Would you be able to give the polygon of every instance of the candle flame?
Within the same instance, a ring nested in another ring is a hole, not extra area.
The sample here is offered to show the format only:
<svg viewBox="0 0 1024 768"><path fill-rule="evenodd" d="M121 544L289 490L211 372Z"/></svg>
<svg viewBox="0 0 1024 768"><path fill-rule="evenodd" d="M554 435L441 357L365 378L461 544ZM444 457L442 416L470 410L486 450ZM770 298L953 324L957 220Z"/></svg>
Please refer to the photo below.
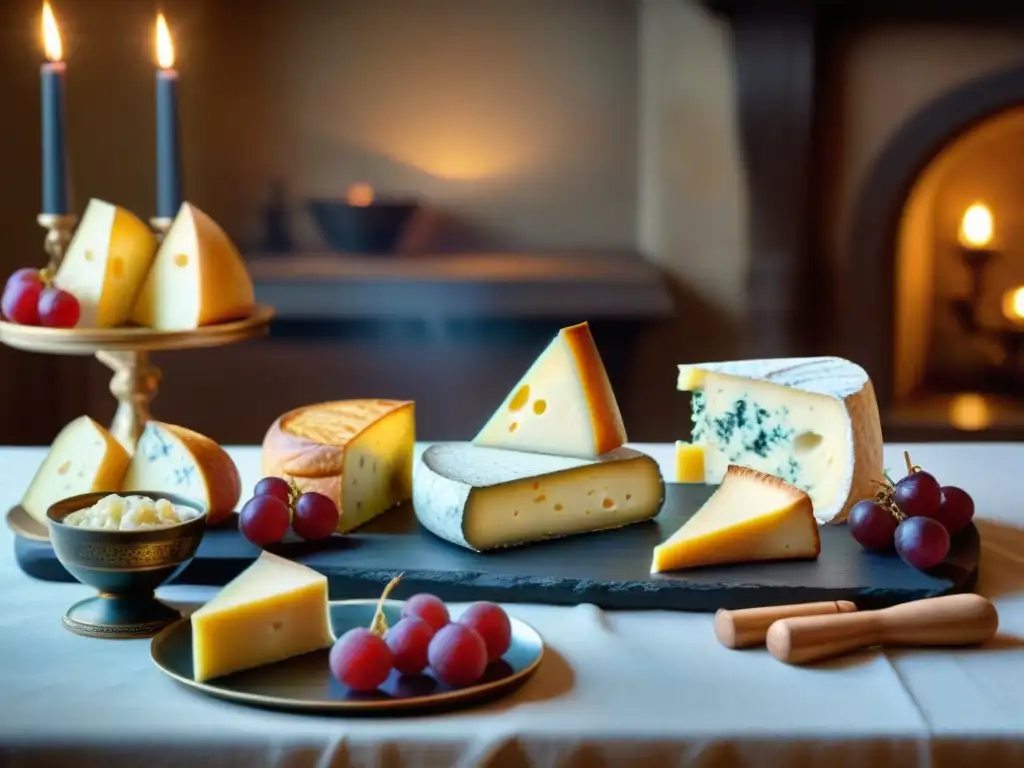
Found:
<svg viewBox="0 0 1024 768"><path fill-rule="evenodd" d="M50 62L58 62L62 60L63 52L59 29L53 12L49 2L44 2L42 12L42 30L45 55Z"/></svg>
<svg viewBox="0 0 1024 768"><path fill-rule="evenodd" d="M992 214L989 208L981 203L976 203L967 208L962 218L959 236L962 245L969 248L984 248L991 244L993 237L993 231L994 227Z"/></svg>
<svg viewBox="0 0 1024 768"><path fill-rule="evenodd" d="M365 183L357 183L350 187L347 194L347 201L349 205L360 207L365 207L370 205L374 199L374 192L372 187Z"/></svg>
<svg viewBox="0 0 1024 768"><path fill-rule="evenodd" d="M157 62L161 69L170 69L174 66L175 58L174 46L166 20L162 13L158 13L156 21L156 44Z"/></svg>

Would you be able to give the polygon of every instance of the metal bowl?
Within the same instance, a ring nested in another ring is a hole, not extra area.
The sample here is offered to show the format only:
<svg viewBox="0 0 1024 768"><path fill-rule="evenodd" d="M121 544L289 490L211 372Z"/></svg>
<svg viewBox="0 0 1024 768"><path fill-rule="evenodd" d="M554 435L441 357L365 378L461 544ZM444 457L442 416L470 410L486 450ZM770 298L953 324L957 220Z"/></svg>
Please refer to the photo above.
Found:
<svg viewBox="0 0 1024 768"><path fill-rule="evenodd" d="M133 491L131 495L144 496L154 500L164 499L175 505L195 509L201 513L199 517L176 525L150 530L130 531L91 529L65 525L63 521L69 514L92 506L113 492L98 492L71 497L54 504L47 512L52 546L58 559L68 572L79 581L98 590L99 595L79 602L68 609L63 618L64 626L77 634L107 638L136 638L152 636L181 617L180 612L155 598L155 589L178 574L193 558L205 532L207 511L204 505L194 500L167 493L147 491Z"/></svg>

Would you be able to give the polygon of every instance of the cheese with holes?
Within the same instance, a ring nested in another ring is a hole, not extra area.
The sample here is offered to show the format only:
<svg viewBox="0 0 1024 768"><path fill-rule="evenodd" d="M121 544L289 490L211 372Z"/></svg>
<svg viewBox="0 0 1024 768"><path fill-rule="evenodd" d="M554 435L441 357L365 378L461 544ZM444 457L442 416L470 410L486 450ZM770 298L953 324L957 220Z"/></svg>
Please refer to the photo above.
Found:
<svg viewBox="0 0 1024 768"><path fill-rule="evenodd" d="M65 426L54 440L47 455L34 476L20 504L27 513L44 527L48 526L46 512L56 502L73 496L101 491L117 491L130 458L124 447L104 428L87 416L81 416Z"/></svg>
<svg viewBox="0 0 1024 768"><path fill-rule="evenodd" d="M212 218L186 201L160 244L152 267L140 292L132 312L132 319L138 324L160 330L191 330L203 326L244 318L252 314L255 304L253 283L243 260L233 242Z"/></svg>
<svg viewBox="0 0 1024 768"><path fill-rule="evenodd" d="M704 446L681 441L677 441L675 445L676 477L676 482L683 483L703 483L705 478L704 465Z"/></svg>
<svg viewBox="0 0 1024 768"><path fill-rule="evenodd" d="M757 561L816 558L820 553L819 533L810 498L805 492L778 478L744 467L730 466L719 487L705 504L670 538L655 548L651 572L658 573L702 566Z"/></svg>
<svg viewBox="0 0 1024 768"><path fill-rule="evenodd" d="M156 236L146 224L127 210L94 198L88 204L53 280L55 286L71 293L78 299L81 313L77 328L105 328L119 326L128 320L134 301L153 262L157 247Z"/></svg>
<svg viewBox="0 0 1024 768"><path fill-rule="evenodd" d="M191 615L194 680L201 682L244 670L259 667L330 647L334 640L331 628L326 577L301 564L264 551L256 561L223 588L217 595Z"/></svg>
<svg viewBox="0 0 1024 768"><path fill-rule="evenodd" d="M377 399L363 399L322 403L297 409L283 415L270 427L263 441L262 461L263 475L281 477L295 482L301 490L319 492L334 500L340 509L339 532L348 532L390 509L410 499L412 493L413 449L415 438L414 406L413 402Z"/></svg>
<svg viewBox="0 0 1024 768"><path fill-rule="evenodd" d="M592 458L625 444L627 439L617 402L587 323L582 323L562 330L536 360L473 441L477 445L584 458Z"/></svg>
<svg viewBox="0 0 1024 768"><path fill-rule="evenodd" d="M475 551L516 546L547 539L617 528L651 519L659 513L664 500L664 484L657 464L651 457L630 448L617 448L593 460L504 450L461 443L431 445L422 455L416 469L413 498L416 515L423 527L443 539Z"/></svg>
<svg viewBox="0 0 1024 768"><path fill-rule="evenodd" d="M120 490L137 493L160 492L175 494L202 503L207 511L207 524L214 524L228 517L235 509L241 495L241 480L236 466L228 454L212 439L183 427L152 421L148 421L140 437Z"/></svg>
<svg viewBox="0 0 1024 768"><path fill-rule="evenodd" d="M679 366L678 390L692 392L692 442L703 447L705 482L719 484L732 463L775 475L809 493L816 517L820 523L843 522L853 504L874 494L873 482L882 477L882 433L873 385L863 369L850 361L833 357L738 361Z"/></svg>

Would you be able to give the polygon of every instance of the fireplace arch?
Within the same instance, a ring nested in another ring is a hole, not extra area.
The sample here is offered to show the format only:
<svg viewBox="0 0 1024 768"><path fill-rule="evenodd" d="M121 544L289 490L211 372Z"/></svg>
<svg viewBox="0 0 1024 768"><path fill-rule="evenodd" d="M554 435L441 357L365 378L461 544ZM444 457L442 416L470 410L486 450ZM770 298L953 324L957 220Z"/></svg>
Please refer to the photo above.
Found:
<svg viewBox="0 0 1024 768"><path fill-rule="evenodd" d="M933 100L902 125L877 157L865 182L861 185L851 218L840 273L842 290L838 292L839 325L846 354L863 365L873 378L883 413L893 406L895 378L895 282L897 239L904 207L922 172L955 140L979 124L1003 112L1024 105L1024 66L1017 66L972 80Z"/></svg>

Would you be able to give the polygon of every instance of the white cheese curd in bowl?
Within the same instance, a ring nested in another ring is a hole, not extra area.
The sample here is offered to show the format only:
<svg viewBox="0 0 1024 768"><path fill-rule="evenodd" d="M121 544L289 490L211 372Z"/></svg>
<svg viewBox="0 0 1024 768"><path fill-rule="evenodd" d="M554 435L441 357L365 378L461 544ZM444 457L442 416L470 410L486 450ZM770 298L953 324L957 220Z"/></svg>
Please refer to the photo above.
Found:
<svg viewBox="0 0 1024 768"><path fill-rule="evenodd" d="M71 513L64 518L63 523L69 526L89 529L131 531L158 529L180 524L200 516L200 511L189 507L173 504L165 499L154 500L144 496L132 495L123 497L116 494L112 494L103 498L91 507Z"/></svg>

